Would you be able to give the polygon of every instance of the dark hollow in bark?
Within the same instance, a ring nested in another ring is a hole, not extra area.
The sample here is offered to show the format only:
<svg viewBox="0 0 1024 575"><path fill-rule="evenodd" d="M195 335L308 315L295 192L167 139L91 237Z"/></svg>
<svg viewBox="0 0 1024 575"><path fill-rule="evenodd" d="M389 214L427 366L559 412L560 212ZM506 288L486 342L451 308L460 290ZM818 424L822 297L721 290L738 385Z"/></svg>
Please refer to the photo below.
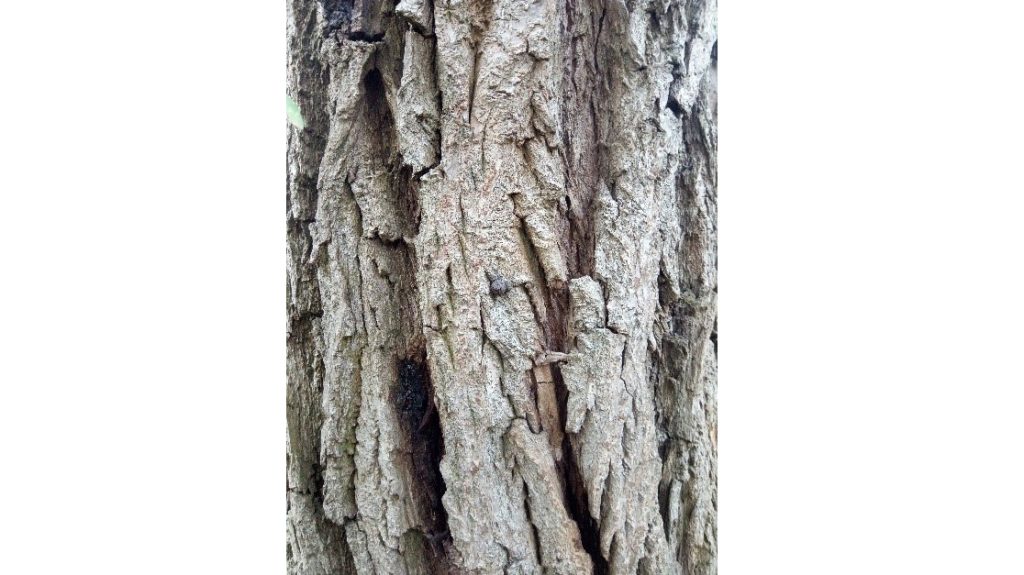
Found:
<svg viewBox="0 0 1024 575"><path fill-rule="evenodd" d="M415 357L404 358L398 361L398 380L392 395L392 401L401 424L405 445L409 447L408 462L415 488L413 494L422 517L428 518L423 540L428 544L424 547L430 563L438 569L447 569L446 548L452 543L447 523L447 514L441 502L445 487L439 466L444 453L444 443L435 405L425 353L421 352Z"/></svg>

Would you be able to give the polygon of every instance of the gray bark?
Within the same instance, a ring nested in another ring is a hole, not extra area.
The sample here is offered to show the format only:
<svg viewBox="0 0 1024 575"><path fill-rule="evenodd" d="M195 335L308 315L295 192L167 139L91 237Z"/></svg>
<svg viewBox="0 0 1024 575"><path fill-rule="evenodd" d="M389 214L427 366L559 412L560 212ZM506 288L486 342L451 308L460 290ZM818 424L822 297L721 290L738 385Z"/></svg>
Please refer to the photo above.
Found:
<svg viewBox="0 0 1024 575"><path fill-rule="evenodd" d="M651 573L708 574L716 572L716 38L716 0L562 2L551 0L428 1L288 0L288 94L301 108L306 128L288 127L288 395L288 572L299 574L354 573Z"/></svg>

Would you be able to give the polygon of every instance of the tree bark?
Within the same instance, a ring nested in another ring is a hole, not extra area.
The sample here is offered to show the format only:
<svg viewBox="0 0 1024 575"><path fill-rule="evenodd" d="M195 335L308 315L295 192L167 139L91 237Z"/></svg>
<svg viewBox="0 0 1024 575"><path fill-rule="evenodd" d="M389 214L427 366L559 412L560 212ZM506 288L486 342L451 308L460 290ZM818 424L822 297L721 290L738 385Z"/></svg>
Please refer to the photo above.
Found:
<svg viewBox="0 0 1024 575"><path fill-rule="evenodd" d="M288 94L299 106L306 126L288 128L287 518L289 574L517 573L708 574L716 572L716 183L716 0L616 0L451 0L288 0Z"/></svg>

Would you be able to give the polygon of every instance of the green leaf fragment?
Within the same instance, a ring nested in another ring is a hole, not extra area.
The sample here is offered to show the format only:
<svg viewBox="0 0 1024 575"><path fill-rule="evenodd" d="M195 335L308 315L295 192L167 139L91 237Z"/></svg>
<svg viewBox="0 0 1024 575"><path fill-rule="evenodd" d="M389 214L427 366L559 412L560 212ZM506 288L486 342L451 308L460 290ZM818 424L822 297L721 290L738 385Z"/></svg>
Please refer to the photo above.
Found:
<svg viewBox="0 0 1024 575"><path fill-rule="evenodd" d="M298 105L294 100L286 96L287 104L287 116L290 123L299 129L304 129L305 123Z"/></svg>

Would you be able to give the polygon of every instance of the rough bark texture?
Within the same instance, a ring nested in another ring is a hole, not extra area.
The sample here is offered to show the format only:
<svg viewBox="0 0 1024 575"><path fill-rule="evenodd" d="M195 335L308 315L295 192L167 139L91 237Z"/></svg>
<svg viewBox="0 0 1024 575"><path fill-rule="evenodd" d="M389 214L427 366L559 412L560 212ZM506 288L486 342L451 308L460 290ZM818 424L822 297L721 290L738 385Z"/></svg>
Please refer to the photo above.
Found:
<svg viewBox="0 0 1024 575"><path fill-rule="evenodd" d="M301 108L306 128L288 128L288 439L287 472L289 573L511 573L716 573L716 0L662 1L452 0L288 0L288 94Z"/></svg>

